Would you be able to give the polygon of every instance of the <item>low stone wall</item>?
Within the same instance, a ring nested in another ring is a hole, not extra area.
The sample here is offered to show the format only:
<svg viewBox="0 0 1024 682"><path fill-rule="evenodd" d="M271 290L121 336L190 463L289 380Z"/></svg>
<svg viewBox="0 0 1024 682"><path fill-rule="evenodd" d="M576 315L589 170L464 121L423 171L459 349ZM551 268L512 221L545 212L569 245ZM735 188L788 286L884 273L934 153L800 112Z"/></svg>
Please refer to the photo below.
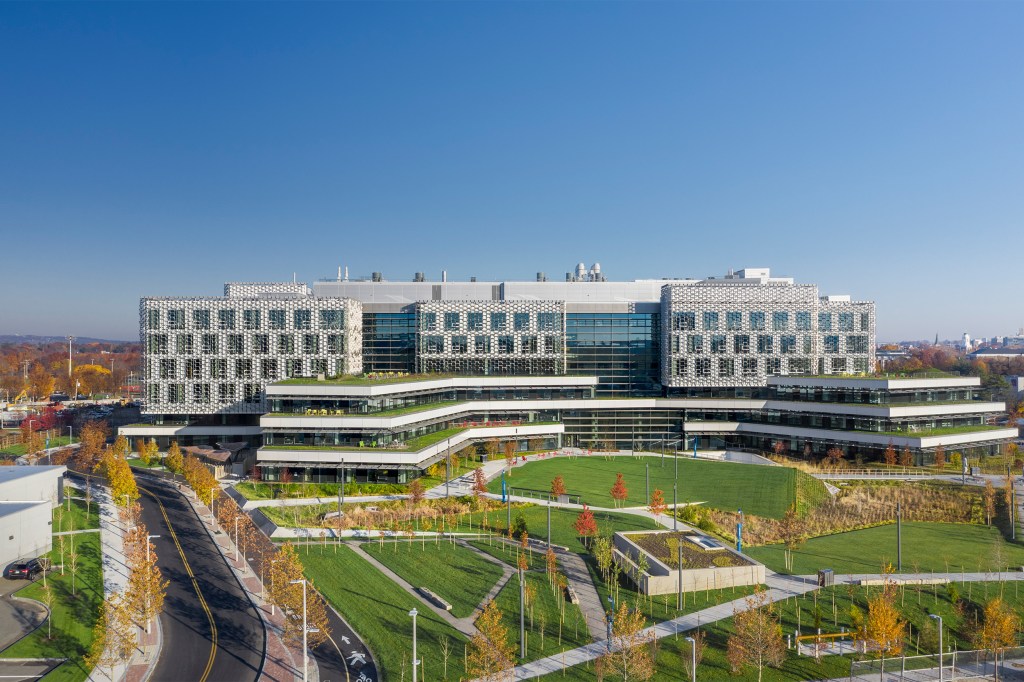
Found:
<svg viewBox="0 0 1024 682"><path fill-rule="evenodd" d="M679 572L646 552L630 539L629 535L649 535L651 531L641 531L634 533L616 533L613 537L615 552L621 563L625 560L624 568L639 586L640 591L650 595L673 594L679 590ZM686 592L750 585L763 584L765 580L765 566L729 548L725 547L721 552L730 553L741 558L747 565L738 566L686 569L682 570L682 589ZM647 572L637 580L635 562L641 553L646 554L649 567ZM667 530L653 533L673 533Z"/></svg>

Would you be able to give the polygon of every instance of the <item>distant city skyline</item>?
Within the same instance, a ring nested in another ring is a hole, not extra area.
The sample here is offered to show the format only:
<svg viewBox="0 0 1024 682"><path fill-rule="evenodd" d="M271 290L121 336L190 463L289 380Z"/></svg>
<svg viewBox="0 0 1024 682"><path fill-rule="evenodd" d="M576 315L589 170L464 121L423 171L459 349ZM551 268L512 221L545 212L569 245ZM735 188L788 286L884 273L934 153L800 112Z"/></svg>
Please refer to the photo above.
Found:
<svg viewBox="0 0 1024 682"><path fill-rule="evenodd" d="M731 268L764 267L829 293L876 301L878 341L1011 335L1024 324L1013 297L1017 278L1011 257L1024 242L1024 91L1018 85L1024 62L1022 3L491 3L0 3L0 55L7 67L1 81L9 106L0 109L0 229L5 247L1 333L136 339L140 296L218 295L224 281L315 280L347 265L353 278L381 270L388 279L441 278L532 279L538 270L559 278L578 261L601 262L610 280L717 275Z"/></svg>

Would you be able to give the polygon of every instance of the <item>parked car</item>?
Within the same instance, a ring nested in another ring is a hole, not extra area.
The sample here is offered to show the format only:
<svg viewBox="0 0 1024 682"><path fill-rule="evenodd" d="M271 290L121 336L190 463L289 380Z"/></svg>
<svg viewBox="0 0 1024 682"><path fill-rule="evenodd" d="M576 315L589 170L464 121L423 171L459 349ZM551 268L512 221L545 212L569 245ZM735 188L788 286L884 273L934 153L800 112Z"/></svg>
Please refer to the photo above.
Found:
<svg viewBox="0 0 1024 682"><path fill-rule="evenodd" d="M48 558L42 557L23 562L16 562L10 565L5 569L4 576L5 578L14 580L19 579L25 579L30 580L41 574L50 568L51 561Z"/></svg>

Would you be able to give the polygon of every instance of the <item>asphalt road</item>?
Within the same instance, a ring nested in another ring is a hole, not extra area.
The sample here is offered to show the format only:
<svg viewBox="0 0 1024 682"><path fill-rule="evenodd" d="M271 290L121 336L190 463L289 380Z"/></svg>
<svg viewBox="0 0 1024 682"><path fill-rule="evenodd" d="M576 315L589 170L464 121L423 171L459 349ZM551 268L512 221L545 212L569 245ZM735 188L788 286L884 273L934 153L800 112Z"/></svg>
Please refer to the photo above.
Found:
<svg viewBox="0 0 1024 682"><path fill-rule="evenodd" d="M161 620L163 646L151 678L152 682L178 682L182 680L244 682L258 679L265 650L266 635L263 624L251 603L186 500L175 490L164 485L140 480L142 519L150 533L162 536L153 540L162 574L169 582Z"/></svg>
<svg viewBox="0 0 1024 682"><path fill-rule="evenodd" d="M13 593L31 584L30 580L11 580L0 577L0 651L11 645L45 621L46 614L44 609L35 602L26 600L16 600L12 598Z"/></svg>

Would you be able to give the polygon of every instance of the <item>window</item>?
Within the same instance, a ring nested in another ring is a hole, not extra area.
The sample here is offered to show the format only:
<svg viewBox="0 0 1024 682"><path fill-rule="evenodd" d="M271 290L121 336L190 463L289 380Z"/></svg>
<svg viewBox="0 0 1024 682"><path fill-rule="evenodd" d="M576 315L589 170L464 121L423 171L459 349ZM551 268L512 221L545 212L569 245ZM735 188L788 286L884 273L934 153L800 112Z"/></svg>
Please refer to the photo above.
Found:
<svg viewBox="0 0 1024 682"><path fill-rule="evenodd" d="M287 377L294 377L303 376L303 360L300 358L295 358L286 361L285 369Z"/></svg>
<svg viewBox="0 0 1024 682"><path fill-rule="evenodd" d="M190 355L194 353L194 338L192 334L178 334L176 337L176 352L180 355Z"/></svg>
<svg viewBox="0 0 1024 682"><path fill-rule="evenodd" d="M868 336L852 335L847 337L847 353L868 353Z"/></svg>
<svg viewBox="0 0 1024 682"><path fill-rule="evenodd" d="M853 313L838 313L838 331L854 331L854 317Z"/></svg>
<svg viewBox="0 0 1024 682"><path fill-rule="evenodd" d="M211 402L211 397L210 384L205 383L193 384L193 402L200 404L207 404Z"/></svg>
<svg viewBox="0 0 1024 682"><path fill-rule="evenodd" d="M824 345L823 349L825 354L835 354L839 353L839 335L826 335L824 338Z"/></svg>
<svg viewBox="0 0 1024 682"><path fill-rule="evenodd" d="M811 367L811 362L809 358L789 358L787 362L790 374L806 374L810 373Z"/></svg>
<svg viewBox="0 0 1024 682"><path fill-rule="evenodd" d="M246 358L244 359L235 359L235 378L240 379L249 379L253 378L253 360Z"/></svg>
<svg viewBox="0 0 1024 682"><path fill-rule="evenodd" d="M340 334L329 334L327 337L327 350L328 354L335 355L344 354L344 335Z"/></svg>
<svg viewBox="0 0 1024 682"><path fill-rule="evenodd" d="M202 334L202 352L205 354L218 354L218 337L214 334Z"/></svg>
<svg viewBox="0 0 1024 682"><path fill-rule="evenodd" d="M688 367L688 363L687 358L677 358L675 361L675 376L685 376L687 372Z"/></svg>
<svg viewBox="0 0 1024 682"><path fill-rule="evenodd" d="M742 312L726 312L726 330L734 331L742 329Z"/></svg>
<svg viewBox="0 0 1024 682"><path fill-rule="evenodd" d="M437 331L437 314L434 312L422 312L420 319L420 329L427 331Z"/></svg>
<svg viewBox="0 0 1024 682"><path fill-rule="evenodd" d="M869 313L860 313L860 331L869 331L870 327L870 317Z"/></svg>
<svg viewBox="0 0 1024 682"><path fill-rule="evenodd" d="M530 313L524 313L518 312L513 315L514 330L519 331L528 330L530 326Z"/></svg>
<svg viewBox="0 0 1024 682"><path fill-rule="evenodd" d="M256 403L260 402L260 388L259 384L247 383L243 385L243 393L244 401L248 403Z"/></svg>
<svg viewBox="0 0 1024 682"><path fill-rule="evenodd" d="M160 379L177 379L176 360L172 359L162 359L160 362Z"/></svg>
<svg viewBox="0 0 1024 682"><path fill-rule="evenodd" d="M245 330L259 330L261 327L261 315L260 310L251 310L243 310L243 325Z"/></svg>
<svg viewBox="0 0 1024 682"><path fill-rule="evenodd" d="M218 328L222 330L231 330L235 329L235 310L227 309L218 310Z"/></svg>
<svg viewBox="0 0 1024 682"><path fill-rule="evenodd" d="M213 358L210 362L211 377L214 379L221 379L219 380L227 379L227 371L228 363L227 359L221 358Z"/></svg>
<svg viewBox="0 0 1024 682"><path fill-rule="evenodd" d="M460 329L461 322L460 317L461 319L460 313L456 312L444 312L444 329L447 331L454 331Z"/></svg>
<svg viewBox="0 0 1024 682"><path fill-rule="evenodd" d="M765 331L765 312L751 312L749 315L750 329L756 331Z"/></svg>
<svg viewBox="0 0 1024 682"><path fill-rule="evenodd" d="M258 334L252 336L253 350L254 354L260 354L265 355L270 353L270 346L269 335L265 334Z"/></svg>
<svg viewBox="0 0 1024 682"><path fill-rule="evenodd" d="M731 358L719 358L718 365L718 371L719 377L733 377L735 374L735 361Z"/></svg>
<svg viewBox="0 0 1024 682"><path fill-rule="evenodd" d="M244 337L240 334L229 334L227 337L227 352L230 354L243 354L244 350Z"/></svg>
<svg viewBox="0 0 1024 682"><path fill-rule="evenodd" d="M811 312L802 311L795 314L795 323L797 331L811 331Z"/></svg>
<svg viewBox="0 0 1024 682"><path fill-rule="evenodd" d="M673 314L673 327L675 331L690 331L695 330L695 313L691 312L677 312Z"/></svg>
<svg viewBox="0 0 1024 682"><path fill-rule="evenodd" d="M758 335L757 340L757 352L763 354L773 354L773 337L770 335Z"/></svg>
<svg viewBox="0 0 1024 682"><path fill-rule="evenodd" d="M501 331L505 330L507 322L507 314L503 312L493 312L490 316L490 322L491 330L497 331Z"/></svg>
<svg viewBox="0 0 1024 682"><path fill-rule="evenodd" d="M231 402L235 400L236 393L234 384L223 383L218 385L219 400L222 402Z"/></svg>
<svg viewBox="0 0 1024 682"><path fill-rule="evenodd" d="M278 354L293 354L295 351L295 343L294 336L290 334L280 334L278 337Z"/></svg>
<svg viewBox="0 0 1024 682"><path fill-rule="evenodd" d="M703 336L699 335L687 335L687 353L703 353Z"/></svg>
<svg viewBox="0 0 1024 682"><path fill-rule="evenodd" d="M825 332L832 330L832 317L831 313L823 312L818 314L818 323L819 331Z"/></svg>
<svg viewBox="0 0 1024 682"><path fill-rule="evenodd" d="M153 330L160 329L160 309L149 309L147 312L147 328Z"/></svg>
<svg viewBox="0 0 1024 682"><path fill-rule="evenodd" d="M344 328L344 311L339 309L320 310L320 325L321 329L334 330L340 330Z"/></svg>
<svg viewBox="0 0 1024 682"><path fill-rule="evenodd" d="M479 312L469 312L467 315L467 329L471 331L483 331L483 313Z"/></svg>
<svg viewBox="0 0 1024 682"><path fill-rule="evenodd" d="M716 312L704 312L703 317L703 321L704 329L712 331L719 329L719 314Z"/></svg>
<svg viewBox="0 0 1024 682"><path fill-rule="evenodd" d="M802 336L803 350L803 354L809 355L813 353L813 337L809 335Z"/></svg>
<svg viewBox="0 0 1024 682"><path fill-rule="evenodd" d="M544 351L548 354L561 353L561 339L559 336L549 335L544 337Z"/></svg>
<svg viewBox="0 0 1024 682"><path fill-rule="evenodd" d="M305 334L303 337L303 354L310 355L319 354L320 350L320 339L318 335L314 334Z"/></svg>
<svg viewBox="0 0 1024 682"><path fill-rule="evenodd" d="M766 373L770 375L777 375L781 374L781 359L776 357L774 358L766 358Z"/></svg>
<svg viewBox="0 0 1024 682"><path fill-rule="evenodd" d="M184 362L185 370L185 379L198 379L202 378L202 361L199 359L189 359Z"/></svg>
<svg viewBox="0 0 1024 682"><path fill-rule="evenodd" d="M497 352L500 354L512 354L514 351L514 346L513 337L509 335L500 335L497 339Z"/></svg>
<svg viewBox="0 0 1024 682"><path fill-rule="evenodd" d="M491 351L491 340L490 336L482 335L476 335L474 342L474 352L478 354L489 354Z"/></svg>
<svg viewBox="0 0 1024 682"><path fill-rule="evenodd" d="M741 354L745 354L750 352L750 335L738 335L734 336L734 353Z"/></svg>
<svg viewBox="0 0 1024 682"><path fill-rule="evenodd" d="M682 345L680 336L676 335L672 335L671 340L671 351L673 354L677 354L681 352Z"/></svg>
<svg viewBox="0 0 1024 682"><path fill-rule="evenodd" d="M780 350L781 354L794 354L796 351L796 336L792 335L784 335L780 337Z"/></svg>
<svg viewBox="0 0 1024 682"><path fill-rule="evenodd" d="M525 354L536 354L538 351L538 341L537 336L529 335L525 335L521 337L521 352Z"/></svg>
<svg viewBox="0 0 1024 682"><path fill-rule="evenodd" d="M177 383L168 385L168 402L172 404L181 404L185 402L185 389L184 384Z"/></svg>
<svg viewBox="0 0 1024 682"><path fill-rule="evenodd" d="M742 372L743 376L748 377L756 376L757 372L757 364L758 362L756 358L742 358Z"/></svg>
<svg viewBox="0 0 1024 682"><path fill-rule="evenodd" d="M183 309L173 309L167 311L167 319L168 329L175 330L182 330L185 326L185 317Z"/></svg>
<svg viewBox="0 0 1024 682"><path fill-rule="evenodd" d="M456 335L452 337L452 353L459 354L464 354L468 353L468 337L464 335Z"/></svg>
<svg viewBox="0 0 1024 682"><path fill-rule="evenodd" d="M275 310L270 310L268 316L270 329L275 330L281 330L286 328L286 311L281 309L273 309Z"/></svg>
<svg viewBox="0 0 1024 682"><path fill-rule="evenodd" d="M211 327L211 321L210 310L205 309L201 310L193 310L193 327L200 330L209 330Z"/></svg>
<svg viewBox="0 0 1024 682"><path fill-rule="evenodd" d="M298 330L307 330L311 328L311 311L308 309L299 309L294 311L293 315L294 321L294 328Z"/></svg>
<svg viewBox="0 0 1024 682"><path fill-rule="evenodd" d="M315 358L310 361L311 365L311 374L316 375L327 375L327 360L322 358Z"/></svg>
<svg viewBox="0 0 1024 682"><path fill-rule="evenodd" d="M774 312L772 316L773 322L773 331L784 331L788 330L789 322L789 317L788 312Z"/></svg>
<svg viewBox="0 0 1024 682"><path fill-rule="evenodd" d="M699 377L705 378L710 376L711 366L711 359L705 357L695 358L694 367L696 376Z"/></svg>
<svg viewBox="0 0 1024 682"><path fill-rule="evenodd" d="M711 336L711 340L710 349L711 353L721 354L726 352L726 339L725 335L720 335L716 334Z"/></svg>
<svg viewBox="0 0 1024 682"><path fill-rule="evenodd" d="M444 352L444 337L439 335L426 335L424 338L424 353L433 353L435 354Z"/></svg>
<svg viewBox="0 0 1024 682"><path fill-rule="evenodd" d="M147 392L147 400L152 403L158 403L161 399L161 388L159 384L151 383L146 386Z"/></svg>
<svg viewBox="0 0 1024 682"><path fill-rule="evenodd" d="M853 359L854 368L854 372L863 374L868 372L868 358L859 357Z"/></svg>
<svg viewBox="0 0 1024 682"><path fill-rule="evenodd" d="M560 316L556 313L546 312L542 312L537 315L538 331L561 331Z"/></svg>
<svg viewBox="0 0 1024 682"><path fill-rule="evenodd" d="M831 369L832 373L845 373L847 370L847 359L843 357L836 358L831 358Z"/></svg>

